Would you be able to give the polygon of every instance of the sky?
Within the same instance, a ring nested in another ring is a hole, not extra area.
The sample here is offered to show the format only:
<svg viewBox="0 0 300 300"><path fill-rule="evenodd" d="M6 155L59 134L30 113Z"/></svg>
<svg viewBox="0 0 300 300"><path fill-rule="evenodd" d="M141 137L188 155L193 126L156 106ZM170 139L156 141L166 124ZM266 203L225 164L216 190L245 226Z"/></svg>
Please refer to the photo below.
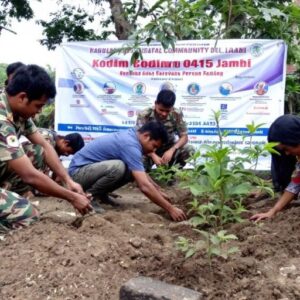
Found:
<svg viewBox="0 0 300 300"><path fill-rule="evenodd" d="M3 30L0 36L0 62L9 64L16 61L20 61L26 64L32 63L40 65L44 67L48 64L52 67L55 67L56 56L58 51L48 51L46 47L40 45L38 40L42 35L41 31L34 27L38 26L29 22L22 22L22 24L14 24L12 27L15 32L17 32L17 36L7 31Z"/></svg>
<svg viewBox="0 0 300 300"><path fill-rule="evenodd" d="M40 44L39 39L43 39L42 26L36 24L34 20L27 21L22 19L19 23L17 20L13 20L11 26L7 27L17 33L17 35L3 29L0 34L0 63L12 63L18 61L20 61L26 64L37 64L44 67L50 64L51 68L56 68L56 63L59 53L59 47L55 50L47 51L47 47ZM31 0L30 4L34 11L36 19L50 20L49 14L56 11L58 7L56 2L58 0L43 0L40 2L36 0ZM64 0L63 3L78 5L83 5L87 3L80 0ZM88 8L90 13L92 13L99 10L99 6L90 5ZM104 10L104 15L108 8L108 3L102 3ZM96 32L101 31L101 28L94 24L93 28Z"/></svg>
<svg viewBox="0 0 300 300"><path fill-rule="evenodd" d="M43 30L42 26L36 24L34 20L27 21L22 19L19 23L17 20L13 20L11 26L8 28L16 32L16 35L3 29L0 34L0 63L12 63L18 61L20 61L26 64L37 64L46 67L49 65L53 68L55 68L59 53L59 45L56 50L49 51L46 46L42 46L38 40L43 38L42 30ZM50 20L49 14L58 10L57 0L43 0L40 2L37 0L30 0L30 4L35 14L35 19ZM85 6L91 14L95 14L96 19L101 20L106 18L106 13L109 8L109 4L106 2L101 2L102 6L89 4L88 8L86 5L87 1L77 0L63 0L63 4L70 4L74 5ZM99 26L99 22L95 22L91 27L97 33L101 32L101 27ZM150 3L155 2L152 0L148 0L145 2ZM101 15L98 14L101 10ZM144 20L139 20L143 22Z"/></svg>
<svg viewBox="0 0 300 300"><path fill-rule="evenodd" d="M14 20L9 28L16 32L16 35L4 30L1 31L0 38L0 63L6 63L8 64L13 62L20 61L26 64L36 64L45 67L49 64L53 68L55 68L59 50L52 51L48 51L46 46L42 46L38 41L43 37L42 32L42 27L36 24L34 20L27 21L22 19L21 22ZM50 11L56 11L56 0L43 0L42 3L35 1L30 1L31 5L35 12L36 19L48 19Z"/></svg>

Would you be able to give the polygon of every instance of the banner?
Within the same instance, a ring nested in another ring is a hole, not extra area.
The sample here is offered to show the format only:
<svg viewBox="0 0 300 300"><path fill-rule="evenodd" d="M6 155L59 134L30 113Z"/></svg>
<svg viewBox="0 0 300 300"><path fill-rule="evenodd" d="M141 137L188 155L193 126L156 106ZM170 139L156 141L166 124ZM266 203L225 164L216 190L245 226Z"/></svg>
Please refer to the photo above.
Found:
<svg viewBox="0 0 300 300"><path fill-rule="evenodd" d="M153 105L159 91L166 88L174 91L177 97L175 106L182 110L189 129L189 142L197 147L202 144L212 144L218 142L216 125L212 115L213 111L221 111L221 128L229 133L223 143L242 147L250 142L240 136L248 133L246 125L251 123L264 124L255 134L251 144L262 144L266 142L268 129L273 120L283 114L287 47L282 40L193 40L177 42L174 49L163 49L160 43L154 43L140 47L143 57L131 65L130 60L132 53L110 55L112 51L125 45L127 41L96 41L67 43L62 45L56 73L56 81L58 92L56 99L55 129L61 134L76 132L82 133L86 142L98 136L134 126L137 112Z"/></svg>

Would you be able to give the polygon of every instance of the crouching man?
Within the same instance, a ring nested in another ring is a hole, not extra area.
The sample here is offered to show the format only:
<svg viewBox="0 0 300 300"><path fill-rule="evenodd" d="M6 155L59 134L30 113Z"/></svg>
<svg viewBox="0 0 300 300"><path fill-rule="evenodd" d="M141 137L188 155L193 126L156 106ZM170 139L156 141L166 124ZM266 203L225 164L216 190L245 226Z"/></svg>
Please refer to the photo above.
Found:
<svg viewBox="0 0 300 300"><path fill-rule="evenodd" d="M80 185L74 182L67 173L61 163L54 149L42 136L38 131L32 119L42 108L47 102L51 98L55 97L56 92L55 87L51 79L45 70L35 65L27 65L19 68L9 82L6 88L6 92L0 95L0 186L0 226L4 227L8 229L13 229L28 225L38 219L38 213L28 200L20 196L14 192L14 180L19 181L19 177L25 183L46 194L64 199L68 201L82 214L88 213L92 208L89 200L84 193ZM28 157L19 141L21 135L26 136L29 141L36 147L34 156ZM47 166L61 178L67 188L60 186L40 171L43 170L44 166ZM9 183L9 187L3 185L4 182Z"/></svg>
<svg viewBox="0 0 300 300"><path fill-rule="evenodd" d="M153 121L145 124L138 130L134 128L124 131L113 133L94 140L84 147L74 155L69 167L69 173L75 181L81 184L84 190L92 195L94 199L100 200L100 202L107 202L108 194L113 191L129 182L133 179L136 181L139 188L149 199L169 213L169 214L174 221L181 221L186 219L185 213L180 209L172 205L168 200L168 198L150 178L145 171L143 164L143 155L148 154L153 152L162 145L162 143L167 142L168 136L164 125L158 122ZM94 200L91 205L96 205L96 200Z"/></svg>
<svg viewBox="0 0 300 300"><path fill-rule="evenodd" d="M47 142L51 144L57 153L58 157L63 156L67 156L75 154L78 151L84 146L84 141L81 135L77 133L72 133L65 136L58 135L54 130L42 128L38 128L38 132L42 135ZM36 163L36 167L41 170L45 174L50 177L58 183L62 184L63 182L55 173L51 172L51 169L45 165L43 165L44 161L43 155L40 152L41 148L36 145L28 141L24 141L22 145L24 151L32 162ZM30 186L23 182L21 178L16 174L12 174L13 178L8 178L8 182L5 182L6 186L12 188L16 192L21 195L26 196L26 198L30 198L36 195L44 195L34 190L31 186ZM37 164L38 160L42 165Z"/></svg>
<svg viewBox="0 0 300 300"><path fill-rule="evenodd" d="M151 171L153 164L157 166L164 165L170 165L179 164L179 166L184 167L188 158L195 152L193 146L188 144L187 124L184 120L182 112L174 107L176 99L176 96L174 92L170 90L161 90L157 96L154 107L151 107L139 112L136 123L137 128L139 128L150 121L158 121L163 123L168 133L168 141L162 144L156 151L145 156L144 160L144 164L147 171Z"/></svg>

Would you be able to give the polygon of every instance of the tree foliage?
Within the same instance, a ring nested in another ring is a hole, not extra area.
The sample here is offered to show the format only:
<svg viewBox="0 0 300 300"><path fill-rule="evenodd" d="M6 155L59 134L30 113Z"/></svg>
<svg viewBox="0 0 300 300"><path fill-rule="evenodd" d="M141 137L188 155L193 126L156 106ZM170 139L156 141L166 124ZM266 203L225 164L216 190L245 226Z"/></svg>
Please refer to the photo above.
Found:
<svg viewBox="0 0 300 300"><path fill-rule="evenodd" d="M5 84L5 80L7 79L6 73L6 69L7 65L8 64L0 63L0 90L3 90Z"/></svg>
<svg viewBox="0 0 300 300"><path fill-rule="evenodd" d="M289 113L295 113L300 112L300 71L299 69L296 73L287 75L286 82L286 106L285 111Z"/></svg>
<svg viewBox="0 0 300 300"><path fill-rule="evenodd" d="M158 0L152 6L141 0L81 0L77 6L70 1L58 0L57 5L57 11L50 14L50 21L41 20L37 21L44 29L45 38L40 41L50 49L54 49L57 45L65 41L72 41L106 39L114 37L124 40L134 40L136 45L142 42L149 43L153 40L160 41L164 47L173 47L176 40L197 39L249 38L256 39L284 39L289 46L289 62L299 63L300 57L298 42L300 38L300 8L291 0L191 0ZM24 18L29 19L34 16L28 0L0 0L0 25L5 25L10 18Z"/></svg>
<svg viewBox="0 0 300 300"><path fill-rule="evenodd" d="M291 1L263 1L241 0L229 0L225 1L213 0L198 0L190 2L183 0L179 0L175 2L171 0L160 0L148 12L153 16L150 22L140 29L135 32L133 38L141 42L149 43L153 40L159 40L165 48L170 47L174 47L175 40L196 39L229 39L233 38L252 39L282 39L289 45L288 61L294 63L300 63L300 52L298 44L300 37L300 7L296 5Z"/></svg>
<svg viewBox="0 0 300 300"><path fill-rule="evenodd" d="M114 36L121 40L127 40L137 27L136 23L137 19L144 7L144 4L142 0L122 3L121 0L86 0L85 5L86 9L82 8L82 5L76 6L71 4L67 4L62 1L58 1L61 6L56 12L51 13L52 20L48 21L40 20L37 22L44 27L44 33L47 37L40 42L49 49L53 49L59 44L66 40L69 41L96 40L104 40L113 36ZM95 25L98 21L98 29L100 26L100 33L96 33ZM109 8L110 14L104 9L105 3Z"/></svg>
<svg viewBox="0 0 300 300"><path fill-rule="evenodd" d="M194 1L178 0L159 0L150 7L142 1L130 0L132 1L108 0L110 11L106 19L101 21L101 34L96 35L94 30L85 28L96 20L96 16L100 14L105 1L91 0L89 2L100 8L92 14L81 7L63 5L62 9L52 15L53 19L49 22L40 22L44 27L49 46L53 47L59 43L65 38L69 40L105 39L114 35L119 39L133 39L148 43L154 40L161 41L164 47L173 46L176 40L197 39L242 38L256 38L283 39L291 46L298 46L296 41L300 38L299 26L300 22L300 8L291 1L274 0L270 1L236 0L221 1L217 0L198 0ZM289 53L289 59L300 61L299 49L292 47ZM141 18L147 18L146 25L141 25ZM115 30L110 28L113 23Z"/></svg>
<svg viewBox="0 0 300 300"><path fill-rule="evenodd" d="M133 49L132 61L142 56L139 48L142 43L148 44L152 41L159 41L164 48L174 47L177 40L200 39L212 39L216 40L236 38L247 39L282 39L288 44L288 63L296 65L299 70L300 64L300 6L291 0L176 0L159 0L155 2L149 0L150 5L143 0L81 0L78 5L67 0L57 0L57 11L50 14L50 20L39 20L38 24L43 25L45 37L40 42L51 50L64 41L103 40L115 37L121 40L130 40L129 44L125 45L121 51ZM8 24L11 18L29 19L34 16L28 0L0 0L0 26ZM299 80L291 78L287 82L288 98L299 100ZM294 100L287 105L293 110L298 105L290 105Z"/></svg>
<svg viewBox="0 0 300 300"><path fill-rule="evenodd" d="M38 23L44 27L44 33L46 38L41 40L41 44L46 46L50 49L54 49L58 44L62 43L66 36L68 41L73 41L92 40L101 39L101 37L95 34L94 30L85 28L87 24L93 22L94 18L86 13L86 11L80 8L81 7L77 8L71 5L63 5L61 10L51 14L52 19L48 22L43 20L39 20Z"/></svg>
<svg viewBox="0 0 300 300"><path fill-rule="evenodd" d="M29 2L31 1L23 0L0 0L0 26L5 26L9 25L12 18L16 18L19 22L23 19L29 20L29 19L33 18L34 14Z"/></svg>

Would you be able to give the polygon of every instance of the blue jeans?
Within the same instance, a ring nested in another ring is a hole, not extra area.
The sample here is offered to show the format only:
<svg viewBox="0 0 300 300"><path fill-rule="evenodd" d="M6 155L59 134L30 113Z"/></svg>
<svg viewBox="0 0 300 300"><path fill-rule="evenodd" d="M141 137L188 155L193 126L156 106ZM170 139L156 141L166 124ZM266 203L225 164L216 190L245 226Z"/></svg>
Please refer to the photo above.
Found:
<svg viewBox="0 0 300 300"><path fill-rule="evenodd" d="M93 197L100 197L119 188L132 180L132 176L130 172L124 162L120 160L109 160L86 165L77 170L72 176L73 180L81 184L85 192L91 193Z"/></svg>

